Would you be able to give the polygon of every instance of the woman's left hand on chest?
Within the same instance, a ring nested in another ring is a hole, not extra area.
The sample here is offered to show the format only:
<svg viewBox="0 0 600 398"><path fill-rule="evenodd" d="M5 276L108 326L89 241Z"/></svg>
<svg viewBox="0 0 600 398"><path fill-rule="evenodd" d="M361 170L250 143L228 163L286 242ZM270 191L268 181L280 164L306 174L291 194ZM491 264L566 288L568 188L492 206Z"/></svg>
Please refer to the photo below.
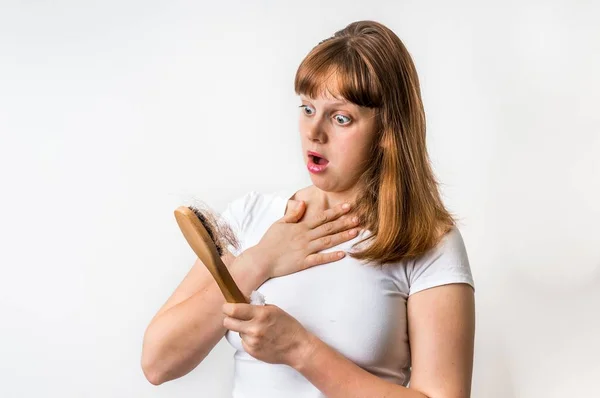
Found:
<svg viewBox="0 0 600 398"><path fill-rule="evenodd" d="M225 303L222 308L224 315L223 326L228 329L239 333L242 340L242 344L247 353L264 362L278 364L286 364L293 367L298 363L304 360L311 353L311 335L297 320L277 306L268 304L263 306L259 305Z"/></svg>

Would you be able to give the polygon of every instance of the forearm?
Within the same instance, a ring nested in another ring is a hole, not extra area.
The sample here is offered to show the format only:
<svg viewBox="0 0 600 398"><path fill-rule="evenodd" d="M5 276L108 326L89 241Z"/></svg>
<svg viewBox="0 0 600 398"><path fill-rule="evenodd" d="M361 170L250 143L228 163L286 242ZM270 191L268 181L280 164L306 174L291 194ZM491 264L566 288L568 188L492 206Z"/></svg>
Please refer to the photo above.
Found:
<svg viewBox="0 0 600 398"><path fill-rule="evenodd" d="M158 384L181 377L195 368L209 353L225 334L226 330L223 326L223 315L221 308L225 300L215 281L209 277L200 291L156 317L149 326L144 336L143 351L144 367L149 374L153 384ZM229 271L244 295L248 297L252 291L258 288L266 279L249 257L244 258L240 256L229 266Z"/></svg>
<svg viewBox="0 0 600 398"><path fill-rule="evenodd" d="M308 340L301 356L293 366L299 372L325 395L329 398L427 398L427 396L415 390L391 383L376 376L359 367L312 334L309 334Z"/></svg>

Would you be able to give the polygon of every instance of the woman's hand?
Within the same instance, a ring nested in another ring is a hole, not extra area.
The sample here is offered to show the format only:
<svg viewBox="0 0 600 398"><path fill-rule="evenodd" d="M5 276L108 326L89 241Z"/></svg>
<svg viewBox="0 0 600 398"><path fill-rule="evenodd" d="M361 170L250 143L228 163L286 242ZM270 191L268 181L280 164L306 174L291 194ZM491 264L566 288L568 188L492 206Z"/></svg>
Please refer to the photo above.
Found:
<svg viewBox="0 0 600 398"><path fill-rule="evenodd" d="M222 325L228 329L239 333L242 340L242 345L247 353L264 362L275 364L286 364L293 367L297 363L301 362L310 355L312 348L312 335L293 317L275 305L269 305L261 306L257 305L225 303L221 309L225 315Z"/></svg>
<svg viewBox="0 0 600 398"><path fill-rule="evenodd" d="M255 253L261 257L261 263L268 268L266 272L268 279L297 272L314 266L339 260L346 255L342 250L329 253L317 253L321 250L332 247L354 238L359 233L358 219L348 214L350 207L344 208L342 204L322 212L318 216L300 221L306 209L306 204L302 201L291 201L284 217L277 221L270 227L257 245L253 247Z"/></svg>

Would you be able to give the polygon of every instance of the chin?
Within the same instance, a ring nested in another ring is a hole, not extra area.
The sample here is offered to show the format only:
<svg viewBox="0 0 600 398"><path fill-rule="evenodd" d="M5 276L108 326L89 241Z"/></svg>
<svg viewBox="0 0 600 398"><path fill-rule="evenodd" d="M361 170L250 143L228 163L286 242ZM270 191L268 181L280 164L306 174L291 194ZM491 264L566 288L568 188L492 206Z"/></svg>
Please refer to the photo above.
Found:
<svg viewBox="0 0 600 398"><path fill-rule="evenodd" d="M328 176L326 177L322 175L314 175L310 172L310 178L314 186L320 190L326 192L332 192L336 191L335 186L338 185L332 182L337 180L336 178L332 178Z"/></svg>

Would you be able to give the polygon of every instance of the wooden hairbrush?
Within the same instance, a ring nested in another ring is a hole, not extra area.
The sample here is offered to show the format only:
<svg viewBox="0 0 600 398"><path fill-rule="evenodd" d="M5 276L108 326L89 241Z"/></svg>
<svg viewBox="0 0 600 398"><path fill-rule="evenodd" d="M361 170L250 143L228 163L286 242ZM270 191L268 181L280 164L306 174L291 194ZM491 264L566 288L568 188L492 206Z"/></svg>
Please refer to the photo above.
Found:
<svg viewBox="0 0 600 398"><path fill-rule="evenodd" d="M217 231L213 231L213 225L209 222L210 215L204 214L196 208L191 206L180 206L174 212L179 227L190 246L210 272L217 283L227 302L234 303L248 303L248 301L239 288L233 279L226 266L221 259L221 255L223 254L222 243Z"/></svg>

